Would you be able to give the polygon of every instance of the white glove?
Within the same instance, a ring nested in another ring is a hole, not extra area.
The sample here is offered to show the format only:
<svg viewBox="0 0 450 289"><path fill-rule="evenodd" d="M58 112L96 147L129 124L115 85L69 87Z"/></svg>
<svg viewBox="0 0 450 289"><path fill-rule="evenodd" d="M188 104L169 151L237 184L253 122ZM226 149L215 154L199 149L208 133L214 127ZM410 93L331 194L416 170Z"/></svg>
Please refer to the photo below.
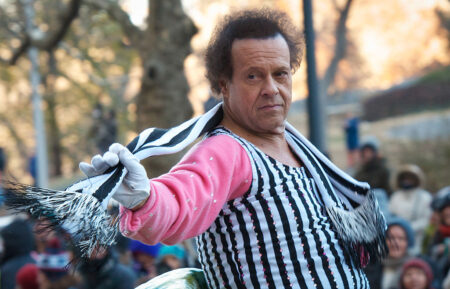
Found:
<svg viewBox="0 0 450 289"><path fill-rule="evenodd" d="M90 164L82 162L79 165L80 170L88 177L92 177L104 173L109 168L117 165L120 161L128 171L121 185L112 197L114 199L128 209L132 209L147 200L150 194L150 184L145 169L136 157L124 146L118 143L114 143L109 148L109 150L103 156L97 155L93 157Z"/></svg>

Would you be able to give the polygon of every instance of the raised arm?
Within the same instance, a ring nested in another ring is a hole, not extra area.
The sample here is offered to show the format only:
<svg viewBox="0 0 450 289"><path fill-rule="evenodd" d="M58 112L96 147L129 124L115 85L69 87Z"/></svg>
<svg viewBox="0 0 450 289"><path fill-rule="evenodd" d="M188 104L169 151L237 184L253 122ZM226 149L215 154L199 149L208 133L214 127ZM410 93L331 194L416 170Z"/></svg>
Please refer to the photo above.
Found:
<svg viewBox="0 0 450 289"><path fill-rule="evenodd" d="M252 168L247 154L240 144L230 136L224 135L217 135L209 138L194 146L176 166L168 173L157 178L150 180L150 195L144 206L134 211L121 207L122 215L120 225L121 232L126 236L150 244L161 242L169 244L173 244L197 235L206 230L216 218L226 201L233 199L242 195L249 189L252 178Z"/></svg>

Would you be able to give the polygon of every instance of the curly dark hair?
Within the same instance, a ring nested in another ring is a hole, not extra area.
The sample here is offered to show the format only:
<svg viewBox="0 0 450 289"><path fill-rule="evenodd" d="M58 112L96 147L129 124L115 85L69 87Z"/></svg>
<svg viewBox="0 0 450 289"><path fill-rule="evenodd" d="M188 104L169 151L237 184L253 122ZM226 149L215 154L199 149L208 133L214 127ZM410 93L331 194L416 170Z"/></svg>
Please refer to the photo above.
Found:
<svg viewBox="0 0 450 289"><path fill-rule="evenodd" d="M284 38L287 43L290 54L290 66L294 72L300 65L303 56L304 40L303 33L295 27L286 13L267 8L258 9L244 10L234 14L226 16L217 26L207 48L205 57L207 70L206 77L210 82L213 93L220 94L219 80L224 77L231 79L233 71L231 57L231 52L232 44L235 39L247 39L251 38L258 39L263 39L273 37L279 34Z"/></svg>

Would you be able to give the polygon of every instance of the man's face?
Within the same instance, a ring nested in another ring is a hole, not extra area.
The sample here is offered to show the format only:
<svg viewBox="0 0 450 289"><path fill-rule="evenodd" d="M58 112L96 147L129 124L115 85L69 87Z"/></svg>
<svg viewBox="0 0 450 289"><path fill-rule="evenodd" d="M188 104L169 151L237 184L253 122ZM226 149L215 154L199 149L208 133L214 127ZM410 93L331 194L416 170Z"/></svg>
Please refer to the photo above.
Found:
<svg viewBox="0 0 450 289"><path fill-rule="evenodd" d="M279 134L284 132L284 123L291 103L292 77L290 65L290 55L288 45L281 35L265 39L249 39L235 40L231 47L233 74L231 80L223 80L221 85L225 106L225 111L234 123L250 133Z"/></svg>

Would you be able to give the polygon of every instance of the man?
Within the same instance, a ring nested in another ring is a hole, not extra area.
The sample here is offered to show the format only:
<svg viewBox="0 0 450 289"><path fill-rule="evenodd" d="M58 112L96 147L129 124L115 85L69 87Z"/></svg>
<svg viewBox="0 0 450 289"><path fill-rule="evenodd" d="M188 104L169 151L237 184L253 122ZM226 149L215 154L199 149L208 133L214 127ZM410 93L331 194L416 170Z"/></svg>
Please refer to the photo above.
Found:
<svg viewBox="0 0 450 289"><path fill-rule="evenodd" d="M120 162L129 171L119 189L113 197L122 204L121 230L124 235L151 244L158 242L174 244L197 235L199 256L209 288L368 288L368 282L361 268L362 263L366 263L369 254L374 257L383 250L384 222L372 197L366 198L369 186L352 179L333 165L285 121L292 99L292 73L300 65L304 40L284 13L270 10L249 10L227 17L218 27L208 47L206 55L207 76L211 83L212 90L223 98L223 103L204 116L209 124L209 117L223 115L218 124L211 129L204 140L197 145L168 173L149 181L136 156L121 144L113 144L104 156L95 156L90 164L81 163L79 168L89 176L97 175ZM144 133L133 145L142 145L149 133ZM168 131L160 140L171 137L175 140L182 137L182 132L175 137Z"/></svg>

